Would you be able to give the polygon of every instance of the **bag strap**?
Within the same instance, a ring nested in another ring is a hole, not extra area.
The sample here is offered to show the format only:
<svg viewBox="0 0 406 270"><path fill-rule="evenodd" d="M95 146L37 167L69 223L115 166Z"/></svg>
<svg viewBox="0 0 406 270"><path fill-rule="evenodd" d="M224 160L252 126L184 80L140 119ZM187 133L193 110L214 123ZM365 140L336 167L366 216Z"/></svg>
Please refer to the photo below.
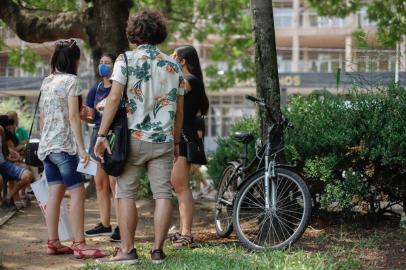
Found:
<svg viewBox="0 0 406 270"><path fill-rule="evenodd" d="M39 96L37 101L36 106L34 113L32 124L30 129L28 141L29 143L30 138L31 138L33 126L35 121L35 116L36 118L37 111L39 104L39 103L41 96L42 91L40 91Z"/></svg>
<svg viewBox="0 0 406 270"><path fill-rule="evenodd" d="M95 102L96 104L96 100L97 92L98 92L100 87L103 82L102 80L101 83L100 81L96 89L95 94L93 105L93 109L95 109L96 105Z"/></svg>
<svg viewBox="0 0 406 270"><path fill-rule="evenodd" d="M124 58L126 65L126 83L124 88L123 95L124 102L125 104L128 100L127 92L128 82L129 80L128 59L125 51L124 54Z"/></svg>

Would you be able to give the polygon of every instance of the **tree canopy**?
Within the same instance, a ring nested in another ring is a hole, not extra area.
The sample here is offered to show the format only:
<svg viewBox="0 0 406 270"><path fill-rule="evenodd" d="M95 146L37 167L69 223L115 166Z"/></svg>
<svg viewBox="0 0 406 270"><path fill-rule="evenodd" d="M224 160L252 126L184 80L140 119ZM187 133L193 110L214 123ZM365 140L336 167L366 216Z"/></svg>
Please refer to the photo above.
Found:
<svg viewBox="0 0 406 270"><path fill-rule="evenodd" d="M101 51L107 50L119 53L127 49L129 45L124 34L125 23L129 13L133 13L142 8L158 8L167 16L171 34L168 41L181 39L202 41L208 40L211 47L208 54L210 64L206 68L206 75L210 80L208 87L213 90L228 88L239 82L245 82L254 80L254 46L252 36L250 8L250 0L118 0L114 1L88 0L84 1L66 0L0 0L0 18L24 40L31 42L41 42L63 38L81 38L88 44L92 51L93 59L100 57ZM392 47L406 35L406 2L402 0L372 0L367 2L359 0L307 0L308 5L322 16L333 16L344 17L362 8L366 8L368 19L377 23L377 35L382 44L387 47ZM11 52L12 63L27 63L23 67L28 70L34 61L32 53L21 54L17 49ZM358 33L361 38L363 33Z"/></svg>

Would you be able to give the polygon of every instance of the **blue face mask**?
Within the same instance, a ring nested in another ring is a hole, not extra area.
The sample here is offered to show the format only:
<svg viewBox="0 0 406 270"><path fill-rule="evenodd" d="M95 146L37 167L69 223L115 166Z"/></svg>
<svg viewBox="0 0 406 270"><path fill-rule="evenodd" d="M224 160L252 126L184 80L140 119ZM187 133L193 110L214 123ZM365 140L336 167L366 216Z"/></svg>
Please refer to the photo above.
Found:
<svg viewBox="0 0 406 270"><path fill-rule="evenodd" d="M99 69L99 73L101 77L109 77L111 74L111 69L108 65L104 64L99 64L98 69Z"/></svg>

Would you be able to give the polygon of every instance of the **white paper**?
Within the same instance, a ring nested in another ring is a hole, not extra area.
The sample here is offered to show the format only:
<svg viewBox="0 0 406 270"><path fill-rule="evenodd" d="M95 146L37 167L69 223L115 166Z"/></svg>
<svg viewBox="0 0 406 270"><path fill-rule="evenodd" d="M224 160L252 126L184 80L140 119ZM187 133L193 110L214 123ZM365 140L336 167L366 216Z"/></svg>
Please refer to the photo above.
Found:
<svg viewBox="0 0 406 270"><path fill-rule="evenodd" d="M86 166L85 168L84 163L80 162L79 163L77 169L77 171L82 173L94 176L96 175L97 167L97 163L95 161L91 160L90 160Z"/></svg>
<svg viewBox="0 0 406 270"><path fill-rule="evenodd" d="M59 240L64 241L73 240L73 236L70 223L69 217L69 213L67 205L66 199L64 198L61 203L59 222L58 226L58 230ZM36 197L41 210L42 210L44 217L46 216L46 206L48 199L48 187L46 177L44 173L42 178L32 183L31 187Z"/></svg>

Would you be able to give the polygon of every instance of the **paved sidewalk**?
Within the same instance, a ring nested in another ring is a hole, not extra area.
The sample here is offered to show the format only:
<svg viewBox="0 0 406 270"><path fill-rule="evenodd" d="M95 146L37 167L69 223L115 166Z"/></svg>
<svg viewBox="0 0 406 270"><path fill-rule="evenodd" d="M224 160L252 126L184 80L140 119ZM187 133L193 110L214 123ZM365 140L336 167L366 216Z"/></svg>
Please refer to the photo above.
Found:
<svg viewBox="0 0 406 270"><path fill-rule="evenodd" d="M2 262L4 269L28 269L32 270L47 269L76 269L85 264L86 261L73 258L71 255L58 256L46 256L46 243L47 237L45 220L36 202L33 200L29 207L19 212L0 228L0 262ZM140 200L137 204L139 215L139 222L136 235L136 242L152 241L153 211L154 201ZM207 199L203 199L196 202L196 212L194 226L195 231L214 232L212 211L213 207L213 202ZM95 198L86 200L86 207L85 230L90 228L99 222L99 218L97 204ZM107 237L87 238L89 245L96 245L104 249L112 251L118 244L109 242ZM173 223L176 227L178 216L177 211L174 211ZM177 207L176 200L173 207ZM115 220L113 220L113 226L115 226Z"/></svg>

